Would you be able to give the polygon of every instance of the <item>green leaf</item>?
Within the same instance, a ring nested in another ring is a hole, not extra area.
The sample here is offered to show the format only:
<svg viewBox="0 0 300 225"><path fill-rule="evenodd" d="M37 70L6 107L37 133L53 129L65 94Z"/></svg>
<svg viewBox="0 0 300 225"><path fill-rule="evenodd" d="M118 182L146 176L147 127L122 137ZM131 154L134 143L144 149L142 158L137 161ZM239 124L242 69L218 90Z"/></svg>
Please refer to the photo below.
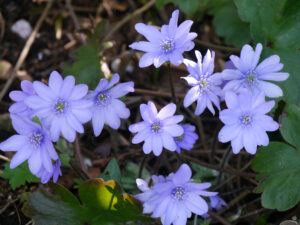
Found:
<svg viewBox="0 0 300 225"><path fill-rule="evenodd" d="M274 41L274 31L276 28L276 24L281 20L280 13L282 10L284 5L284 1L280 0L234 0L240 14L241 19L246 22L250 22L250 28L253 38L256 42L260 42L266 45L267 41Z"/></svg>
<svg viewBox="0 0 300 225"><path fill-rule="evenodd" d="M158 7L158 8L162 8L163 4L170 3L172 3L179 7L184 13L190 14L194 14L199 8L201 4L201 1L199 0L157 0L156 3Z"/></svg>
<svg viewBox="0 0 300 225"><path fill-rule="evenodd" d="M236 8L232 1L226 1L228 2L224 5L219 5L215 9L211 11L214 16L213 21L214 25L216 28L216 33L220 36L225 38L225 42L230 45L234 45L238 47L242 47L245 44L250 42L251 38L249 28L250 28L249 24L241 21L238 15L237 9Z"/></svg>
<svg viewBox="0 0 300 225"><path fill-rule="evenodd" d="M286 144L278 142L272 142L266 147L262 147L258 152L254 160L252 165L254 170L259 173L258 179L262 180L257 189L257 192L263 192L262 197L262 204L265 208L276 209L280 211L288 210L293 207L299 202L300 198L300 151L293 148Z"/></svg>
<svg viewBox="0 0 300 225"><path fill-rule="evenodd" d="M112 158L103 172L99 177L105 180L115 180L119 182L121 181L121 172L119 167L118 162L115 158Z"/></svg>
<svg viewBox="0 0 300 225"><path fill-rule="evenodd" d="M299 50L295 49L289 49L285 48L277 49L264 48L263 54L262 58L265 58L271 55L272 55L276 54L280 56L281 63L285 64L282 70L284 72L288 72L290 75L288 79L286 81L282 82L274 82L283 89L283 96L282 98L287 102L291 104L300 104L300 91L299 87L300 79L300 54Z"/></svg>
<svg viewBox="0 0 300 225"><path fill-rule="evenodd" d="M56 195L52 195L48 193L44 190L40 189L35 192L30 194L29 200L24 204L23 209L23 213L27 216L32 218L35 220L36 224L43 225L57 224L62 225L71 225L69 224L79 225L81 220L82 209L78 202L78 199L74 200L75 196L62 186L56 185L55 184L51 187L56 186L59 190Z"/></svg>
<svg viewBox="0 0 300 225"><path fill-rule="evenodd" d="M99 45L97 41L91 41L87 44L89 45L84 45L80 46L76 51L75 49L75 62L70 66L65 66L64 68L64 72L65 76L70 74L75 76L78 83L82 83L90 85L93 87L96 86L99 80L100 79L104 77L102 72L100 69L100 63L99 52L100 50Z"/></svg>
<svg viewBox="0 0 300 225"><path fill-rule="evenodd" d="M42 127L41 121L40 120L38 116L34 116L32 120L34 122L38 124Z"/></svg>
<svg viewBox="0 0 300 225"><path fill-rule="evenodd" d="M284 100L291 104L300 104L300 92L298 86L300 79L299 73L300 69L300 54L299 50L300 42L299 34L300 26L300 1L296 0L235 0L240 16L242 20L250 23L250 29L254 42L260 42L273 48L264 48L264 53L262 58L275 54L279 55L284 66L282 71L287 72L291 75L288 80L283 82L278 82L278 84L284 91Z"/></svg>
<svg viewBox="0 0 300 225"><path fill-rule="evenodd" d="M33 175L29 170L27 161L17 167L13 169L10 169L10 163L6 163L2 174L0 175L2 178L9 179L9 182L13 190L14 190L27 182L29 183L32 182L36 182L40 181L40 179Z"/></svg>
<svg viewBox="0 0 300 225"><path fill-rule="evenodd" d="M86 182L80 185L79 192L79 196L84 205L88 208L89 216L99 223L104 221L108 221L123 222L135 220L146 221L153 221L148 217L142 215L142 204L136 199L132 196L127 194L122 194L121 187L117 182L112 180L105 182L101 179L93 179Z"/></svg>
<svg viewBox="0 0 300 225"><path fill-rule="evenodd" d="M300 125L299 127L300 121L300 109L298 106L292 105L288 105L286 109L287 113L287 115L282 121L282 127L280 131L285 140L291 144L299 148L300 148Z"/></svg>
<svg viewBox="0 0 300 225"><path fill-rule="evenodd" d="M101 179L93 179L85 182L80 185L78 192L81 201L72 193L61 185L50 183L51 192L49 193L42 189L30 194L29 200L24 205L23 210L24 214L34 219L36 223L44 225L53 224L67 225L72 224L81 224L110 225L122 223L129 221L145 221L143 222L154 221L150 218L142 215L142 206L140 202L132 196L127 194L122 194L120 185L115 181L112 180L105 182Z"/></svg>

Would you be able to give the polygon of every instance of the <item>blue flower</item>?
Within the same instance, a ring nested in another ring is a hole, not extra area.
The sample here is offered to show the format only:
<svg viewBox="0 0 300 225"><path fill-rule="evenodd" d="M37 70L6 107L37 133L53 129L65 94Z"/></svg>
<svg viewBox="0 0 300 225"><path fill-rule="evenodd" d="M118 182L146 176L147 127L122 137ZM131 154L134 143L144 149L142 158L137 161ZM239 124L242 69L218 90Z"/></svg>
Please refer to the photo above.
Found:
<svg viewBox="0 0 300 225"><path fill-rule="evenodd" d="M254 52L252 47L248 45L244 45L241 51L240 57L234 55L230 56L231 61L235 68L236 69L225 69L222 73L222 78L229 81L225 86L223 90L225 92L230 90L239 93L241 89L246 88L252 92L256 94L263 91L267 97L275 98L279 97L283 95L282 91L280 87L274 84L266 81L284 81L289 77L289 73L279 72L283 67L283 63L280 63L280 59L278 55L273 55L267 58L258 64L262 50L262 44L258 43Z"/></svg>
<svg viewBox="0 0 300 225"><path fill-rule="evenodd" d="M130 115L130 111L123 102L118 99L118 98L122 97L130 92L134 92L134 82L128 82L119 84L113 87L117 83L119 82L119 74L114 74L111 79L109 83L107 79L101 79L98 85L95 90L86 97L93 102L92 111L92 123L95 136L99 136L102 130L105 123L106 123L112 128L117 130L120 126L120 118L127 119Z"/></svg>
<svg viewBox="0 0 300 225"><path fill-rule="evenodd" d="M12 136L8 139L0 144L0 150L5 151L18 151L13 157L10 164L10 168L12 169L16 167L28 159L29 169L33 174L37 174L42 167L48 172L51 173L53 172L53 166L51 160L57 160L58 156L51 141L50 135L48 130L36 123L31 121L26 118L22 118L16 115L11 115L12 123L14 128L18 134Z"/></svg>
<svg viewBox="0 0 300 225"><path fill-rule="evenodd" d="M141 115L144 121L134 124L129 126L129 131L133 133L137 133L132 140L132 144L137 144L144 141L143 150L145 154L149 154L152 150L155 156L157 156L161 154L163 147L171 151L175 151L177 147L174 138L183 135L183 128L177 124L183 120L183 115L178 115L174 116L176 109L176 105L172 103L165 106L158 113L154 104L150 100L147 105L143 104L140 105L140 109Z"/></svg>
<svg viewBox="0 0 300 225"><path fill-rule="evenodd" d="M152 217L156 218L160 217L163 225L169 225L173 223L175 225L186 225L187 219L191 217L191 213L194 213L198 215L202 215L208 212L209 207L206 201L200 196L215 196L217 192L209 192L205 190L212 185L209 183L194 183L191 179L192 172L187 164L183 164L175 174L170 174L167 178L158 180L154 184L152 188L147 187L146 183L139 179L137 180L138 188L144 192L135 196L143 203L144 208L143 213L152 213Z"/></svg>
<svg viewBox="0 0 300 225"><path fill-rule="evenodd" d="M218 210L217 211L221 210L223 206L228 207L227 203L221 198L220 197L216 195L217 196L211 196L209 197L210 201L209 203L209 207L210 211L212 209ZM205 218L205 219L210 217L211 216L207 213L200 216L204 218Z"/></svg>
<svg viewBox="0 0 300 225"><path fill-rule="evenodd" d="M146 38L150 42L144 41L136 42L128 46L134 49L146 52L142 57L139 62L139 67L146 67L152 64L157 68L161 66L164 62L169 61L175 65L180 65L183 61L183 57L182 55L184 51L189 51L194 48L194 43L191 41L196 38L197 34L192 32L192 33L189 32L192 25L194 21L186 20L177 27L179 12L179 10L175 10L172 14L169 25L163 25L160 31L155 27L150 25L146 25L142 23L135 24L135 29Z"/></svg>
<svg viewBox="0 0 300 225"><path fill-rule="evenodd" d="M218 211L218 210L222 209L223 206L228 207L227 203L221 198L218 196L211 196L210 198L209 196L210 202L209 204L210 208L215 209Z"/></svg>
<svg viewBox="0 0 300 225"><path fill-rule="evenodd" d="M214 63L215 53L208 50L202 62L202 54L198 51L194 51L197 59L197 63L190 60L185 59L184 62L190 74L186 77L182 77L189 83L187 84L192 87L187 93L184 99L184 107L188 107L195 101L197 101L197 106L195 111L195 115L200 115L204 111L206 107L210 110L212 114L215 114L215 111L213 107L212 102L220 111L220 101L218 96L220 95L222 91L220 87L222 83L221 75L218 73L213 74L214 67Z"/></svg>
<svg viewBox="0 0 300 225"><path fill-rule="evenodd" d="M9 96L12 100L16 102L9 107L9 112L13 114L15 114L26 117L32 118L34 114L33 113L32 109L31 109L26 105L24 101L28 96L32 96L36 94L34 90L32 82L28 81L29 80L25 80L21 82L21 87L22 91L11 91L9 94Z"/></svg>
<svg viewBox="0 0 300 225"><path fill-rule="evenodd" d="M267 113L274 107L275 102L271 101L265 102L265 97L263 91L259 94L254 94L248 91L243 91L237 96L234 92L228 91L225 96L226 104L228 108L220 112L220 119L225 125L219 133L219 141L224 143L230 141L232 147L233 153L237 154L244 147L247 152L255 155L258 145L268 146L269 140L266 131L276 131L279 127L278 123L273 120L272 117L265 115Z"/></svg>
<svg viewBox="0 0 300 225"><path fill-rule="evenodd" d="M53 167L53 171L52 172L48 172L43 166L36 175L36 176L40 178L42 183L44 184L48 182L51 178L52 176L53 178L53 182L56 183L58 179L58 177L62 175L61 168L60 170L61 164L61 163L60 159L58 159L52 163Z"/></svg>
<svg viewBox="0 0 300 225"><path fill-rule="evenodd" d="M192 149L195 143L198 138L198 136L195 132L195 126L189 125L190 124L185 124L180 126L183 128L184 132L181 136L175 137L175 140L177 148L176 150L179 154L181 151L181 149L190 150Z"/></svg>
<svg viewBox="0 0 300 225"><path fill-rule="evenodd" d="M58 72L55 71L51 73L49 80L49 86L47 86L41 82L37 81L33 82L33 87L37 95L38 96L30 96L25 99L26 105L35 110L35 114L45 122L46 126L50 128L51 137L54 142L58 141L60 133L70 142L75 141L76 131L83 134L84 130L82 124L88 122L91 118L91 113L90 108L93 103L85 99L84 98L88 91L87 85L81 84L75 86L75 80L73 76L67 76L64 80Z"/></svg>

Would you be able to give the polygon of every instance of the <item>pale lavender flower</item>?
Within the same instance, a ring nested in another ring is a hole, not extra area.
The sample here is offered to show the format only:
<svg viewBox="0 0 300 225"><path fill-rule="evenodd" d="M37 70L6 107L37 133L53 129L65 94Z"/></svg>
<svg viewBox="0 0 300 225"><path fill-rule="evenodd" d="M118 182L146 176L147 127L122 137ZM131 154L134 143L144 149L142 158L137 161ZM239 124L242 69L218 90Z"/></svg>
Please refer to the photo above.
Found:
<svg viewBox="0 0 300 225"><path fill-rule="evenodd" d="M175 137L175 140L177 148L176 150L179 154L181 151L181 149L190 150L192 149L195 143L198 138L198 136L195 132L195 126L187 124L181 125L182 129L183 127L184 132L181 136Z"/></svg>
<svg viewBox="0 0 300 225"><path fill-rule="evenodd" d="M32 32L32 28L30 24L27 20L23 19L21 19L17 21L12 25L11 30L13 32L19 35L21 38L26 39L29 37Z"/></svg>
<svg viewBox="0 0 300 225"><path fill-rule="evenodd" d="M137 133L132 140L132 144L137 144L144 141L143 150L145 154L149 154L152 150L155 156L157 156L161 154L163 147L171 151L175 151L177 147L174 138L179 136L183 134L183 128L177 124L183 120L183 115L178 115L174 116L176 109L176 105L172 103L165 106L158 113L154 104L150 100L147 105L143 104L140 105L140 109L141 115L144 121L134 124L129 126L129 131L133 133Z"/></svg>
<svg viewBox="0 0 300 225"><path fill-rule="evenodd" d="M54 183L56 183L58 179L58 177L62 175L61 168L60 170L61 164L61 163L60 159L58 159L52 163L53 167L53 171L51 172L48 171L42 166L38 173L35 175L40 178L42 183L44 184L48 182L51 178L52 177Z"/></svg>
<svg viewBox="0 0 300 225"><path fill-rule="evenodd" d="M218 196L211 196L210 198L209 196L210 202L209 204L210 208L215 209L218 211L218 210L222 209L223 205L224 207L228 207L227 203L221 198Z"/></svg>
<svg viewBox="0 0 300 225"><path fill-rule="evenodd" d="M28 96L32 96L36 94L34 90L32 82L31 82L27 80L23 80L21 83L21 87L22 91L12 91L9 93L9 97L16 102L9 107L9 112L13 114L15 114L26 117L32 118L34 114L33 113L32 109L31 109L26 105L24 101Z"/></svg>
<svg viewBox="0 0 300 225"><path fill-rule="evenodd" d="M38 96L30 96L25 99L25 103L34 110L36 115L45 122L46 126L50 128L51 137L54 142L58 141L60 133L70 142L75 141L76 131L83 134L84 130L82 124L88 122L91 118L91 113L90 108L93 103L85 99L84 98L88 91L87 85L81 84L75 86L75 80L73 76L67 76L64 80L58 72L55 71L51 73L49 80L49 86L47 86L41 82L35 81L33 84L34 89Z"/></svg>
<svg viewBox="0 0 300 225"><path fill-rule="evenodd" d="M144 192L135 196L143 203L143 213L152 213L152 217L156 218L160 217L163 225L168 225L172 224L177 225L186 225L187 219L191 217L191 213L194 213L198 215L202 215L208 212L208 203L200 196L214 196L218 193L206 191L211 185L210 183L194 183L191 179L192 172L187 164L183 164L175 174L171 173L166 179L161 179L151 188L139 178L137 181L138 187Z"/></svg>
<svg viewBox="0 0 300 225"><path fill-rule="evenodd" d="M129 82L121 83L115 86L114 85L119 82L119 74L114 74L109 82L107 79L101 79L98 85L95 90L86 97L93 102L92 110L92 123L95 136L99 136L102 130L105 123L106 123L112 128L117 130L120 126L120 119L127 119L130 115L130 111L123 102L117 99L124 96L130 92L134 92L134 82Z"/></svg>
<svg viewBox="0 0 300 225"><path fill-rule="evenodd" d="M226 93L225 98L226 104L228 108L220 112L220 119L225 125L219 133L219 141L224 143L230 141L232 147L233 153L237 154L244 147L247 152L255 155L258 145L268 146L269 140L266 131L276 131L279 127L278 123L273 120L271 116L265 115L274 107L275 101L270 101L266 102L263 91L259 94L254 94L246 90L237 95L233 92L229 91Z"/></svg>
<svg viewBox="0 0 300 225"><path fill-rule="evenodd" d="M191 41L196 38L197 34L193 32L190 34L190 29L193 23L191 20L187 20L182 23L178 26L177 24L178 22L179 10L175 10L172 14L169 25L163 25L160 31L155 27L150 25L146 25L142 23L135 24L135 29L146 38L150 42L144 41L136 42L128 46L134 49L146 52L142 57L139 62L139 67L146 67L152 64L157 68L161 66L164 62L169 61L175 65L180 65L183 61L183 57L182 55L184 51L189 51L194 48L195 44Z"/></svg>
<svg viewBox="0 0 300 225"><path fill-rule="evenodd" d="M219 96L222 91L220 87L222 83L221 75L218 73L213 74L214 67L214 63L215 53L208 50L202 62L202 54L198 51L194 51L197 59L197 63L190 60L185 59L184 62L190 74L185 77L181 77L188 82L188 85L192 87L187 93L184 99L184 107L190 106L193 102L197 101L197 106L195 111L195 115L200 115L207 107L213 115L215 112L212 103L220 110L220 103Z"/></svg>
<svg viewBox="0 0 300 225"><path fill-rule="evenodd" d="M57 160L58 156L51 141L50 135L48 130L41 126L37 123L33 122L26 118L22 118L16 115L11 115L12 123L14 128L18 134L12 136L8 139L0 144L0 150L5 151L18 151L13 157L10 164L11 169L15 168L26 160L28 160L29 169L33 174L37 174L42 167L48 172L51 173L53 172L53 166L51 160Z"/></svg>
<svg viewBox="0 0 300 225"><path fill-rule="evenodd" d="M226 207L228 207L227 203L221 198L220 197L216 195L217 196L211 196L209 197L210 201L209 203L209 207L210 211L212 209L218 210L217 211L221 210L223 206ZM204 218L208 218L211 216L207 213L202 215L200 216Z"/></svg>
<svg viewBox="0 0 300 225"><path fill-rule="evenodd" d="M230 90L238 93L244 88L246 88L252 92L256 94L262 91L265 93L265 96L275 98L279 97L283 95L282 91L280 87L274 84L266 81L284 81L289 77L289 73L279 72L283 67L283 63L280 63L280 59L278 55L273 55L267 58L258 64L262 50L262 44L258 43L254 52L252 47L248 45L244 45L241 51L240 57L232 55L230 58L235 68L236 69L225 69L222 73L222 78L229 81L225 86L223 90L225 92Z"/></svg>

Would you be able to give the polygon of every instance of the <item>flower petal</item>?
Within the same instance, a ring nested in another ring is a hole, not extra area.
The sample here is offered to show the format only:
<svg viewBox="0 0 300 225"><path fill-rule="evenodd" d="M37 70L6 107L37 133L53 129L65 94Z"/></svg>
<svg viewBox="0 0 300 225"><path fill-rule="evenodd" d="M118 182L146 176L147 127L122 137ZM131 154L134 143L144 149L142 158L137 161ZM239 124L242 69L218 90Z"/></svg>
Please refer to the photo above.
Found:
<svg viewBox="0 0 300 225"><path fill-rule="evenodd" d="M30 147L28 144L24 146L23 145L21 149L17 151L17 152L13 157L10 163L10 168L13 169L20 165L21 164L31 156L33 152L33 148L30 148Z"/></svg>
<svg viewBox="0 0 300 225"><path fill-rule="evenodd" d="M54 71L50 74L49 81L49 86L55 94L56 97L58 97L63 83L63 79L61 75L56 71Z"/></svg>
<svg viewBox="0 0 300 225"><path fill-rule="evenodd" d="M31 156L28 161L29 168L31 172L31 173L35 174L38 173L42 165L41 152L39 149L38 151L34 151L31 155Z"/></svg>
<svg viewBox="0 0 300 225"><path fill-rule="evenodd" d="M63 83L61 87L60 93L60 97L62 97L64 99L69 99L69 98L71 95L73 91L75 84L75 78L72 76L67 76L63 81Z"/></svg>
<svg viewBox="0 0 300 225"><path fill-rule="evenodd" d="M161 153L163 148L162 139L161 141L161 136L157 134L153 134L155 135L152 135L152 146L153 152L155 156L159 156Z"/></svg>
<svg viewBox="0 0 300 225"><path fill-rule="evenodd" d="M282 91L280 87L272 83L263 81L258 81L258 84L261 90L264 91L264 92L267 97L274 98L281 97L283 95Z"/></svg>
<svg viewBox="0 0 300 225"><path fill-rule="evenodd" d="M86 95L88 91L88 86L84 84L79 84L74 87L72 92L69 98L71 100L77 100L81 99L86 96Z"/></svg>
<svg viewBox="0 0 300 225"><path fill-rule="evenodd" d="M190 168L187 164L182 164L178 170L177 171L172 178L173 183L177 186L181 186L188 182L191 178L192 174L192 172Z"/></svg>
<svg viewBox="0 0 300 225"><path fill-rule="evenodd" d="M103 109L96 109L93 114L92 120L92 124L94 132L94 134L96 137L99 136L103 129L104 124L105 122L104 113Z"/></svg>
<svg viewBox="0 0 300 225"><path fill-rule="evenodd" d="M28 138L26 136L20 135L14 135L12 136L6 140L0 143L0 150L3 151L17 151L23 147L24 146L28 144Z"/></svg>

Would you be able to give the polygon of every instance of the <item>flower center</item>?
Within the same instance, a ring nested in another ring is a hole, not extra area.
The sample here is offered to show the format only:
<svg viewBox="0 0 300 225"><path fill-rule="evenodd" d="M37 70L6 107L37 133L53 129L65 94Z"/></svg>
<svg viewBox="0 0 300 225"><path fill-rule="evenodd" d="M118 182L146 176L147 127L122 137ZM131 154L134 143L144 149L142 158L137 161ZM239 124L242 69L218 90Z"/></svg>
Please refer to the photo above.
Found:
<svg viewBox="0 0 300 225"><path fill-rule="evenodd" d="M161 127L160 128L160 123L158 122L156 122L151 125L152 132L157 133L158 133Z"/></svg>
<svg viewBox="0 0 300 225"><path fill-rule="evenodd" d="M245 82L247 87L251 87L257 83L257 76L256 72L257 71L251 70L247 72L245 78Z"/></svg>
<svg viewBox="0 0 300 225"><path fill-rule="evenodd" d="M178 200L182 200L185 193L185 192L184 188L180 187L176 187L172 190L171 194L174 199Z"/></svg>
<svg viewBox="0 0 300 225"><path fill-rule="evenodd" d="M208 74L201 75L199 80L200 92L207 91L209 91L212 85L211 79L209 78L209 74L207 73Z"/></svg>
<svg viewBox="0 0 300 225"><path fill-rule="evenodd" d="M57 114L61 114L66 112L68 105L68 103L62 99L58 98L60 99L57 99L55 104L54 105L54 110Z"/></svg>
<svg viewBox="0 0 300 225"><path fill-rule="evenodd" d="M163 53L169 53L173 51L175 47L175 43L174 43L173 39L168 38L166 39L160 43L160 48Z"/></svg>
<svg viewBox="0 0 300 225"><path fill-rule="evenodd" d="M184 136L185 135L180 135L182 136L179 136L175 138L175 142L181 142Z"/></svg>
<svg viewBox="0 0 300 225"><path fill-rule="evenodd" d="M111 96L107 93L109 92L100 92L96 97L96 104L99 106L105 106L109 104L111 100Z"/></svg>
<svg viewBox="0 0 300 225"><path fill-rule="evenodd" d="M39 148L43 140L43 134L40 132L35 132L31 134L29 138L30 144L35 148Z"/></svg>
<svg viewBox="0 0 300 225"><path fill-rule="evenodd" d="M245 126L247 126L251 124L252 122L252 116L246 113L247 114L242 115L240 118L241 123Z"/></svg>

